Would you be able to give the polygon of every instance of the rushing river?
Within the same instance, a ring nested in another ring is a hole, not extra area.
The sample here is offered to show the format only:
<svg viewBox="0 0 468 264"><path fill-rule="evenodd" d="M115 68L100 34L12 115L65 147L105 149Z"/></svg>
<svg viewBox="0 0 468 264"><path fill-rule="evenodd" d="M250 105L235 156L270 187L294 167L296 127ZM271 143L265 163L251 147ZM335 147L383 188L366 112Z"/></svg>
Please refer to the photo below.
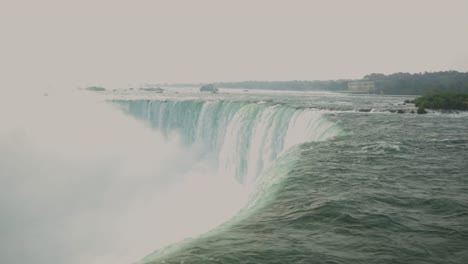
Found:
<svg viewBox="0 0 468 264"><path fill-rule="evenodd" d="M5 264L28 263L47 264L214 263L282 263L466 263L468 256L468 112L442 113L433 110L424 115L414 114L414 106L403 102L412 96L355 95L320 92L283 92L221 89L219 93L201 93L195 88L168 88L162 93L137 90L120 90L95 93L91 97L82 95L60 96L52 93L47 96L23 97L19 100L5 99L0 106L0 262Z"/></svg>
<svg viewBox="0 0 468 264"><path fill-rule="evenodd" d="M209 153L215 157L219 177L234 177L239 184L250 186L249 198L241 211L218 227L205 234L155 252L144 259L141 263L464 263L468 257L468 113L443 113L433 112L426 115L411 114L413 106L402 103L411 97L314 93L260 92L251 94L233 90L224 90L219 94L200 94L195 91L153 96L142 93L130 96L124 93L113 98L126 112L165 134L180 133L185 144L201 146L201 153ZM403 114L393 113L397 110L405 110Z"/></svg>

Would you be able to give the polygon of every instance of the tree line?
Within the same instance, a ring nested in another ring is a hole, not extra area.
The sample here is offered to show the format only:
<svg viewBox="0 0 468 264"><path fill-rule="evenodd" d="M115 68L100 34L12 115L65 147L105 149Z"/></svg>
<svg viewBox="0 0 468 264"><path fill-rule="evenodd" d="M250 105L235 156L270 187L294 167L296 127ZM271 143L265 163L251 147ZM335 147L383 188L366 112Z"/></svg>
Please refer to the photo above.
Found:
<svg viewBox="0 0 468 264"><path fill-rule="evenodd" d="M310 91L342 91L347 89L347 84L350 80L341 80L319 81L305 81L295 80L293 81L253 81L231 82L226 82L214 83L218 87L228 88L251 89L280 90Z"/></svg>
<svg viewBox="0 0 468 264"><path fill-rule="evenodd" d="M250 89L283 90L308 91L347 91L349 81L374 81L376 87L368 93L403 95L417 95L424 94L430 91L435 90L464 92L468 92L468 72L448 71L440 71L442 72L406 73L396 73L388 75L377 73L368 74L359 80L352 80L344 79L340 80L318 81L302 81L298 80L290 81L253 81L231 82L223 82L215 83L216 87L227 88Z"/></svg>
<svg viewBox="0 0 468 264"><path fill-rule="evenodd" d="M318 80L316 81L303 80L283 81L252 81L230 82L221 82L213 83L216 87L221 88L252 89L279 90L310 91L323 91L344 92L348 91L348 83L359 81L373 81L375 88L368 91L369 93L382 94L405 95L421 95L434 90L462 92L468 92L468 72L448 71L440 71L440 72L408 73L396 73L387 75L380 73L373 73L366 75L361 79ZM186 83L180 83L178 84L160 84L166 87L199 87L207 83L194 84Z"/></svg>
<svg viewBox="0 0 468 264"><path fill-rule="evenodd" d="M374 73L367 75L362 79L367 80L375 81L375 88L371 93L386 94L417 95L424 94L430 91L437 90L443 91L468 92L468 72L448 71L444 71L440 72L430 72L410 74L411 73L396 73L388 75L376 73Z"/></svg>

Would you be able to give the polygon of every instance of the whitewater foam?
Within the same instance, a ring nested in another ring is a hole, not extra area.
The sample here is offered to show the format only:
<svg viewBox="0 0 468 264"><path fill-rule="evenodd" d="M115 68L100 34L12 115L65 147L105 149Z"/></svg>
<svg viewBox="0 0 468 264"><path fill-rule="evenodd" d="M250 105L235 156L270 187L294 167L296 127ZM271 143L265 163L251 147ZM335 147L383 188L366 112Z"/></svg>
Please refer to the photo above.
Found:
<svg viewBox="0 0 468 264"><path fill-rule="evenodd" d="M308 109L296 109L277 104L259 104L252 102L228 101L167 101L132 100L128 101L113 101L124 107L126 112L135 117L146 121L154 128L167 135L177 131L187 145L194 145L203 146L205 152L211 152L216 157L219 174L229 178L234 177L240 182L250 184L255 183L255 178L277 158L281 153L294 145L310 141L325 140L336 135L336 126L324 118L321 112Z"/></svg>
<svg viewBox="0 0 468 264"><path fill-rule="evenodd" d="M98 99L75 93L61 95L50 92L49 96L28 96L6 100L0 104L2 123L0 130L0 209L2 213L0 244L0 261L6 263L60 263L115 264L135 261L149 252L189 237L195 237L219 225L232 217L248 203L249 196L258 185L259 176L293 146L304 142L325 139L336 134L335 127L320 114L309 109L297 109L271 103L258 104L244 101L122 101L116 102L134 117L129 118ZM266 187L257 189L260 197L272 190ZM265 177L263 186L269 186L269 177ZM147 121L145 125L134 118Z"/></svg>

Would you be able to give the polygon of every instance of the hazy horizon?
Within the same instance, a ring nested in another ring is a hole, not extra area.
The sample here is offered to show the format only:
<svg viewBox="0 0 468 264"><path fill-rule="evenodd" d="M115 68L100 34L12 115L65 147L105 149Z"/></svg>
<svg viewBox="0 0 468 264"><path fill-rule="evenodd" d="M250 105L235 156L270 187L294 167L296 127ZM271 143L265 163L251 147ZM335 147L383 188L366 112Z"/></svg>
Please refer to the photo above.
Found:
<svg viewBox="0 0 468 264"><path fill-rule="evenodd" d="M0 264L181 264L210 264L343 263L347 264L438 263L464 264L468 258L468 132L468 34L468 0L414 0L410 1L340 0L196 0L140 0L22 1L2 0L0 10ZM424 76L371 77L369 82L347 84L349 82L218 85L221 89L194 87L139 90L146 84L224 82L359 79L370 73L433 72L449 70L467 72L462 74L428 74ZM99 85L104 88L76 89Z"/></svg>
<svg viewBox="0 0 468 264"><path fill-rule="evenodd" d="M449 70L468 71L468 37L464 33L467 21L468 1L394 1L378 2L366 0L356 1L245 1L228 2L207 0L194 2L186 1L142 1L137 3L128 1L83 1L71 3L49 0L39 3L31 2L27 5L15 2L3 3L0 13L2 36L0 69L3 73L2 87L49 87L98 85L117 87L146 83L189 83L230 82L252 80L312 80L357 79L374 72L379 73L441 71Z"/></svg>

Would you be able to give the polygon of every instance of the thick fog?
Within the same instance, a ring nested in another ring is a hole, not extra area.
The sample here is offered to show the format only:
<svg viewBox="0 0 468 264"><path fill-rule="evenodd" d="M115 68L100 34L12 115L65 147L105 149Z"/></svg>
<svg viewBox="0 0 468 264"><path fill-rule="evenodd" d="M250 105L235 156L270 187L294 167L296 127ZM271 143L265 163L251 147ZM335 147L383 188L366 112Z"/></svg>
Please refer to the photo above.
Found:
<svg viewBox="0 0 468 264"><path fill-rule="evenodd" d="M123 263L132 263L166 244L202 233L221 223L237 212L245 201L245 191L236 183L223 177L216 177L214 166L209 160L200 160L192 149L180 145L176 133L168 139L123 114L97 98L90 98L82 93L54 94L47 96L24 96L17 100L0 100L0 210L1 214L0 231L0 262L9 264L24 263L114 264Z"/></svg>

